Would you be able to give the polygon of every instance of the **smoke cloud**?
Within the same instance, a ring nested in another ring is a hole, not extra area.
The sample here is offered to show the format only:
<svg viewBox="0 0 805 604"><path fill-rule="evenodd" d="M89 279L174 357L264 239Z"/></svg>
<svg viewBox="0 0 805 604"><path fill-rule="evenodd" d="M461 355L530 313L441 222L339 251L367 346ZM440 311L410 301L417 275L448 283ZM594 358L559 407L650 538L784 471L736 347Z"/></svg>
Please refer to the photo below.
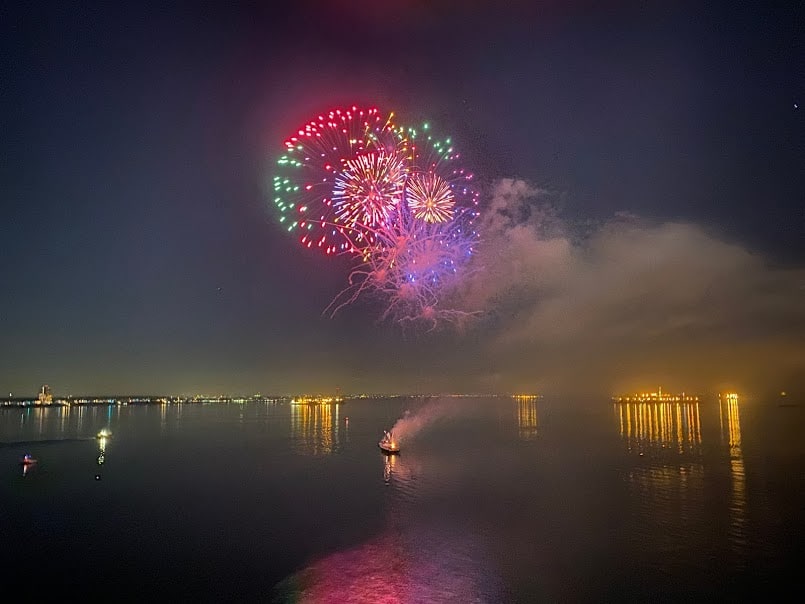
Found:
<svg viewBox="0 0 805 604"><path fill-rule="evenodd" d="M403 417L398 420L390 430L395 439L400 442L410 440L440 420L454 416L460 412L460 400L443 397L431 399L415 412L406 411Z"/></svg>
<svg viewBox="0 0 805 604"><path fill-rule="evenodd" d="M788 383L805 373L805 269L775 267L767 259L698 225L687 222L650 222L631 215L620 215L582 231L560 219L546 192L518 179L498 182L488 209L481 218L482 243L476 256L482 268L464 283L460 296L463 307L484 310L484 337L478 351L479 389L548 389L561 390L640 389L660 383L667 387L700 391L723 387L762 388Z"/></svg>

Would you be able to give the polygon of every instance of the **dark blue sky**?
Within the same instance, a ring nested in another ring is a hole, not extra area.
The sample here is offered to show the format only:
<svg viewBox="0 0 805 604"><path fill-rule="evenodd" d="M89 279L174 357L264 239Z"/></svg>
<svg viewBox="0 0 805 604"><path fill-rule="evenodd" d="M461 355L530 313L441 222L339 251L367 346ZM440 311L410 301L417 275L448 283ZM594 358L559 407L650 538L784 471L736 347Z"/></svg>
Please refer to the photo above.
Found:
<svg viewBox="0 0 805 604"><path fill-rule="evenodd" d="M0 258L0 390L26 396L48 382L56 393L284 393L339 388L348 391L540 390L602 340L561 339L561 347L542 346L538 333L522 347L506 336L504 312L490 304L495 319L468 333L415 334L376 321L381 311L368 300L331 319L321 313L345 282L348 265L307 253L278 227L264 187L285 137L313 115L341 104L364 103L395 111L401 122L429 121L454 139L483 187L482 205L489 206L502 179L514 179L546 193L568 231L583 229L595 239L616 213L634 215L657 237L665 224L685 224L737 255L699 280L740 279L749 255L762 265L741 291L743 298L770 287L783 305L802 300L805 259L805 51L802 7L797 3L702 3L616 2L605 8L585 2L362 2L249 3L247 8L224 2L201 8L195 3L5 3L0 12L2 254ZM651 365L601 362L595 382L603 387L640 382L640 375L706 387L729 382L735 368L694 374L659 355ZM754 349L789 351L780 333L805 337L802 313L766 310L763 335L740 343L746 353L731 361L735 367L750 367ZM544 308L545 293L536 293L509 319L528 326ZM712 336L713 350L722 350L723 337L761 319L748 311ZM593 248L580 246L568 258L590 257ZM702 310L689 300L676 317ZM674 332L677 356L686 343L684 334ZM663 258L674 267L683 247ZM569 262L574 279L587 270Z"/></svg>

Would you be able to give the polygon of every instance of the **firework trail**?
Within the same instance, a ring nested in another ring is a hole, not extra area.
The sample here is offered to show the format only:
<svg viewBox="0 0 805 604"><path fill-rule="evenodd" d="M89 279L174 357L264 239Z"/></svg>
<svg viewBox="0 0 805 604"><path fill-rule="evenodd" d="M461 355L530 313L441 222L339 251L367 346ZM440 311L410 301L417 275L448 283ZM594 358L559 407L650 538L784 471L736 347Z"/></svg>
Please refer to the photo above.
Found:
<svg viewBox="0 0 805 604"><path fill-rule="evenodd" d="M398 210L394 229L377 232L374 236L376 243L351 273L348 286L333 301L326 311L333 314L362 295L372 296L386 300L387 304L381 318L404 322L418 321L430 323L431 328L444 321L455 322L467 317L469 313L447 307L442 304L472 270L470 264L475 248L475 237L466 235L472 229L470 213L459 214L456 219L446 223L433 223L417 219L411 209L402 206Z"/></svg>

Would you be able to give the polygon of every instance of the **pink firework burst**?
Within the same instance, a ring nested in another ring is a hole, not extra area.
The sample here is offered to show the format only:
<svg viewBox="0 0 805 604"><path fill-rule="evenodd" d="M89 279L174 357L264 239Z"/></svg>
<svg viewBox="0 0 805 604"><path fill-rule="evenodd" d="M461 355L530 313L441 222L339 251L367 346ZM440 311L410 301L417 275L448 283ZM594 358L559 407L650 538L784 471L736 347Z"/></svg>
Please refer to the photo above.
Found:
<svg viewBox="0 0 805 604"><path fill-rule="evenodd" d="M475 314L448 307L446 301L469 272L473 270L472 259L477 237L470 220L472 215L468 212L450 221L442 223L429 223L415 217L411 209L400 204L390 223L394 226L373 232L374 245L366 248L361 262L350 274L348 286L328 306L327 311L333 315L362 296L377 298L386 305L381 318L403 323L427 324L433 327L442 322L457 323Z"/></svg>
<svg viewBox="0 0 805 604"><path fill-rule="evenodd" d="M382 179L398 172L398 179L403 176L396 167L398 160L407 156L407 141L403 132L392 124L390 115L381 114L377 108L361 108L354 106L346 109L335 109L308 122L285 141L285 153L277 160L278 170L272 179L273 201L279 213L279 221L291 232L296 232L302 245L309 248L315 247L328 254L347 252L357 252L364 243L366 232L357 214L345 208L356 200L348 201L347 188L354 192L361 187L368 191L378 186L386 194L389 188L397 187L402 188L403 184L384 183ZM362 158L375 157L374 164L383 174L373 174L369 160ZM375 178L374 182L360 184L360 173Z"/></svg>

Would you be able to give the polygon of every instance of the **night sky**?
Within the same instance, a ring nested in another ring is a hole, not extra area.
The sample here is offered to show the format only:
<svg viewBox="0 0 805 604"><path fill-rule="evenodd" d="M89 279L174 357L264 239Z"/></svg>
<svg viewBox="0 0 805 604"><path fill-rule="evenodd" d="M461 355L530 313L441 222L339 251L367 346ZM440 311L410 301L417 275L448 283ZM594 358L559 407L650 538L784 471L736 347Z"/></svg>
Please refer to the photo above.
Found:
<svg viewBox="0 0 805 604"><path fill-rule="evenodd" d="M805 18L801 3L538 2L358 1L351 2L219 3L4 3L0 9L2 253L0 257L0 393L28 397L47 382L56 394L278 394L340 392L537 392L610 394L633 389L775 391L803 392L805 369ZM349 263L304 249L278 225L267 186L286 136L323 110L357 103L395 112L400 121L429 123L452 138L482 190L480 271L468 276L455 302L479 314L469 326L426 331L381 321L382 302L363 299L331 318L322 311L345 285Z"/></svg>

